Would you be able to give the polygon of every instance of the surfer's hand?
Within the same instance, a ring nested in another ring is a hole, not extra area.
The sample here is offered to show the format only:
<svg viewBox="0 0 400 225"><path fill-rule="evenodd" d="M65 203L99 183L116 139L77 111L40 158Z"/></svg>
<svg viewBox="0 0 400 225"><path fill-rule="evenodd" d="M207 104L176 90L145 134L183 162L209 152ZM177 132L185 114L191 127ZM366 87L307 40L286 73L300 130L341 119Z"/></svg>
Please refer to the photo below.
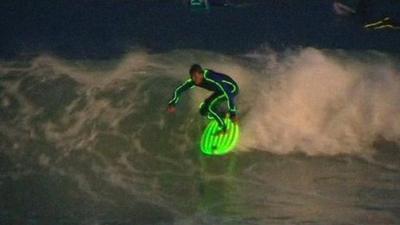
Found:
<svg viewBox="0 0 400 225"><path fill-rule="evenodd" d="M168 105L167 110L167 112L171 113L175 113L176 112L176 108L172 105Z"/></svg>

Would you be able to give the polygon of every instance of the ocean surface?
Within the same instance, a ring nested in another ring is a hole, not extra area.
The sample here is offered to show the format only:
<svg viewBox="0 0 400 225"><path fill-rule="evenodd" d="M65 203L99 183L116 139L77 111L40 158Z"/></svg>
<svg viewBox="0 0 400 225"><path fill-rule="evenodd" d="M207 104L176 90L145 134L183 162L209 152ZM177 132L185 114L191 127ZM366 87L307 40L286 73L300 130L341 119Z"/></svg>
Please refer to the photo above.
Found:
<svg viewBox="0 0 400 225"><path fill-rule="evenodd" d="M346 17L333 14L332 1L314 0L232 0L227 7L211 6L210 11L192 10L183 1L151 0L17 1L5 0L0 3L0 189L0 225L284 225L303 224L342 225L400 225L400 29L367 30L363 28L365 19L355 15ZM186 92L182 98L175 114L167 114L166 107L175 87L188 78L188 68L194 63L228 74L237 81L241 89L237 100L241 131L240 142L231 154L215 157L202 155L199 148L200 136L208 121L198 114L198 106L211 93L197 88ZM400 20L400 1L370 1L368 12L370 21L388 16Z"/></svg>

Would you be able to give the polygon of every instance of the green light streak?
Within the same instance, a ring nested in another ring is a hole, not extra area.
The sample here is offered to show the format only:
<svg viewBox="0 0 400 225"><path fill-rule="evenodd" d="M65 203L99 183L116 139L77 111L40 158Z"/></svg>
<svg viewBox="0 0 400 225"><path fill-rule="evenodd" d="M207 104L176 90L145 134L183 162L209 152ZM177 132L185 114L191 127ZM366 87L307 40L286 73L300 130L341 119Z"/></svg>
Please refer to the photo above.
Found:
<svg viewBox="0 0 400 225"><path fill-rule="evenodd" d="M225 118L224 122L226 123L228 130L226 134L216 135L215 134L219 129L218 123L214 120L211 121L206 128L203 133L200 146L203 153L209 155L222 155L227 153L231 151L236 145L239 139L239 126L231 121L229 118Z"/></svg>

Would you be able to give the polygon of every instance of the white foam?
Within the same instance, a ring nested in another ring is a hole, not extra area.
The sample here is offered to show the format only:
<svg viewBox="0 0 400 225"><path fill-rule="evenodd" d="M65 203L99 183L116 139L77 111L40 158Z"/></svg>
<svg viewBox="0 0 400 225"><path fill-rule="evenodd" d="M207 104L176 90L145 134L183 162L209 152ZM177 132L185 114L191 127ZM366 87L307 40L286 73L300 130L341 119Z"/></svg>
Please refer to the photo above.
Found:
<svg viewBox="0 0 400 225"><path fill-rule="evenodd" d="M365 62L347 55L346 62L331 54L310 48L286 56L273 70L268 71L270 79L258 80L260 84L253 96L255 101L245 122L241 142L243 148L255 148L282 154L300 151L311 155L322 154L330 155L344 153L367 153L378 136L382 136L388 140L397 141L400 134L400 127L397 119L400 114L400 79L390 61L375 63L373 57Z"/></svg>

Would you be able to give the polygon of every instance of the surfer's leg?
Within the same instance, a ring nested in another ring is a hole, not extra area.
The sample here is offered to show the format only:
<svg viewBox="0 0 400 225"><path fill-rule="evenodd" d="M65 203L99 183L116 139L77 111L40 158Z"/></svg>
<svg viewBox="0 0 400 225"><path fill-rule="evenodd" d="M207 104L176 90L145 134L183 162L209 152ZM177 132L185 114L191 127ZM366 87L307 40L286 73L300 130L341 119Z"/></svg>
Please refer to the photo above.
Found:
<svg viewBox="0 0 400 225"><path fill-rule="evenodd" d="M210 119L214 119L213 118L210 114L209 111L209 107L212 101L219 96L217 93L214 93L210 95L205 101L201 103L199 110L199 111L202 116L206 116Z"/></svg>
<svg viewBox="0 0 400 225"><path fill-rule="evenodd" d="M225 98L225 96L221 94L217 93L214 93L208 97L200 106L200 114L203 116L208 116L208 118L214 119L218 122L219 126L220 127L224 130L226 130L226 126L223 119L223 116L220 115L217 110L216 107L221 100Z"/></svg>
<svg viewBox="0 0 400 225"><path fill-rule="evenodd" d="M226 99L225 95L221 94L214 98L209 105L208 108L209 115L211 115L218 123L218 124L222 131L226 131L227 128L225 123L224 121L225 113L223 112L218 112L218 108L217 106Z"/></svg>

